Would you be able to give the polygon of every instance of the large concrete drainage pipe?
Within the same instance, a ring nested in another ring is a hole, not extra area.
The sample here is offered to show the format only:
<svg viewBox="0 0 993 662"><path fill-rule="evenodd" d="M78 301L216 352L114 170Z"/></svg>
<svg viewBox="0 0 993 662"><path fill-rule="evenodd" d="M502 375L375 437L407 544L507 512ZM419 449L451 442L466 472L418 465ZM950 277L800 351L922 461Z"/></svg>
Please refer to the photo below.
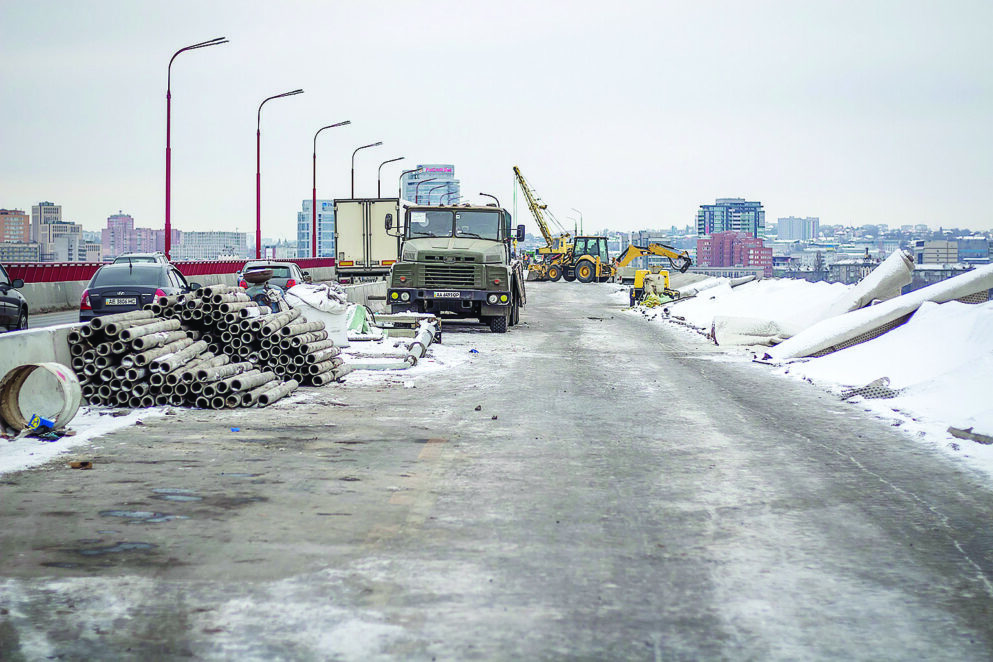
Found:
<svg viewBox="0 0 993 662"><path fill-rule="evenodd" d="M9 426L18 431L27 428L31 417L35 415L54 421L54 429L64 428L77 413L81 400L81 389L78 379L71 369L59 363L47 362L17 366L6 374L0 382L0 418Z"/></svg>

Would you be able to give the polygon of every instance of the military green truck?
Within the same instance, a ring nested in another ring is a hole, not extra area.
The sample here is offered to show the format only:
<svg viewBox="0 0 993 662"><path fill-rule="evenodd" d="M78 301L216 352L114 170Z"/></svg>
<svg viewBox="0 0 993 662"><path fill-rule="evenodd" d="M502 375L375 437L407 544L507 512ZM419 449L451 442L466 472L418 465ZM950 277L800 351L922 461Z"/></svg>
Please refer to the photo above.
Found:
<svg viewBox="0 0 993 662"><path fill-rule="evenodd" d="M493 333L504 333L518 323L520 307L526 304L525 277L522 261L514 254L514 240L524 241L524 225L513 230L510 212L495 206L406 206L403 225L393 227L390 217L386 219L387 231L395 233L403 239L400 260L391 267L387 299L393 313L411 312L436 314L440 317L475 318L488 325Z"/></svg>

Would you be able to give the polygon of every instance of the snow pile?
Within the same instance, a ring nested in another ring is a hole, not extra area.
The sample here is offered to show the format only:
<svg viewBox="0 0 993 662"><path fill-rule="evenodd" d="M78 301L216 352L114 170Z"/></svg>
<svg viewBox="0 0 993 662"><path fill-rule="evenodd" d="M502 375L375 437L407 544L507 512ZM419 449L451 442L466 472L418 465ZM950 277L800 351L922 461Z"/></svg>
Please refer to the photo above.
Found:
<svg viewBox="0 0 993 662"><path fill-rule="evenodd" d="M818 358L792 364L780 369L782 373L809 380L830 390L841 392L843 388L863 386L881 377L889 377L890 387L898 392L894 398L861 400L861 404L877 414L894 419L909 432L924 434L947 448L963 448L993 474L993 447L954 439L947 433L948 426L993 436L993 401L989 396L993 373L993 302L975 305L952 302L941 304L928 302L922 305L907 323L873 340Z"/></svg>

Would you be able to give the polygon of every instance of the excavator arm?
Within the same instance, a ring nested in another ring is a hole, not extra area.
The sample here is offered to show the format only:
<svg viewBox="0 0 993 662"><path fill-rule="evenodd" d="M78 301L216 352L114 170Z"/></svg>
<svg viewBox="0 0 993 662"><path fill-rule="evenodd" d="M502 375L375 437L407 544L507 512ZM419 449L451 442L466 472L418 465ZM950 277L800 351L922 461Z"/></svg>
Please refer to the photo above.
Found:
<svg viewBox="0 0 993 662"><path fill-rule="evenodd" d="M666 257L670 265L681 273L687 271L693 262L686 251L679 251L673 247L661 244L651 243L646 247L631 245L619 256L616 267L626 267L630 262L639 257L650 255Z"/></svg>

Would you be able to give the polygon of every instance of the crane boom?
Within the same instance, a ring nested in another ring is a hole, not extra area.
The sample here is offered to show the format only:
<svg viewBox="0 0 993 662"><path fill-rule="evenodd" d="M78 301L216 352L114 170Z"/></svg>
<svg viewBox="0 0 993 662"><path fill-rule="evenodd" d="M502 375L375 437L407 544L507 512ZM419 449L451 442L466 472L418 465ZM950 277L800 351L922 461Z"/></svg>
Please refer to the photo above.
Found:
<svg viewBox="0 0 993 662"><path fill-rule="evenodd" d="M556 243L545 220L543 212L547 206L539 203L534 192L528 184L518 167L514 165L513 169L516 179L524 195L530 210L550 250Z"/></svg>

